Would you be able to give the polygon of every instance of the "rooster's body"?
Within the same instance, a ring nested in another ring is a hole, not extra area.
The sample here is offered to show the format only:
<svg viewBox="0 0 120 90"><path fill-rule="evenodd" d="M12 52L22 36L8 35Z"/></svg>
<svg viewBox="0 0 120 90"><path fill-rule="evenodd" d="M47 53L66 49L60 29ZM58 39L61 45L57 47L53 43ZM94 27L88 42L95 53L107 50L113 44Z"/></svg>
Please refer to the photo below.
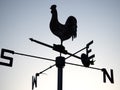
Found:
<svg viewBox="0 0 120 90"><path fill-rule="evenodd" d="M71 16L69 16L65 24L64 25L60 23L59 24L58 17L56 7L56 5L52 5L51 8L52 17L50 22L50 26L51 32L60 38L61 42L61 45L63 41L68 39L72 37L72 41L77 35L77 21L75 17Z"/></svg>

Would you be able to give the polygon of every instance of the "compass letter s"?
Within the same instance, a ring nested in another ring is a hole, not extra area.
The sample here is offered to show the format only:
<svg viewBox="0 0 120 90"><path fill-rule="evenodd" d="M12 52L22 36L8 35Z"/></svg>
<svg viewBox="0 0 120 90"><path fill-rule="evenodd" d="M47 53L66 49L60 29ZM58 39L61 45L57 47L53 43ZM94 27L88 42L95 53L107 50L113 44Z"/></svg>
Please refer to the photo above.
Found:
<svg viewBox="0 0 120 90"><path fill-rule="evenodd" d="M12 67L13 62L13 58L11 57L6 56L4 55L6 51L8 53L14 54L14 51L13 51L6 49L1 49L1 58L9 60L9 63L3 62L0 61L0 65L2 65Z"/></svg>

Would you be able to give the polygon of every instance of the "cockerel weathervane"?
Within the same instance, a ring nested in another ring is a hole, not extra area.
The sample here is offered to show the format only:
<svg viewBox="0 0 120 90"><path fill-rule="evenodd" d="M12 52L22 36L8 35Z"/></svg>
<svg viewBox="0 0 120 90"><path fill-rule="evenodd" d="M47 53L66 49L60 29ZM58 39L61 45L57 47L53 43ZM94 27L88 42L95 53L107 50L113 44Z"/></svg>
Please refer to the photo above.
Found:
<svg viewBox="0 0 120 90"><path fill-rule="evenodd" d="M12 67L13 63L13 58L5 55L5 53L15 54L23 56L25 56L33 58L42 59L50 61L57 62L44 70L40 72L35 74L35 76L32 76L32 90L35 88L33 87L37 87L37 77L44 72L55 66L58 68L58 85L57 90L62 90L62 85L63 73L63 69L66 63L67 64L68 64L76 66L84 67L92 69L99 70L103 72L103 82L106 82L106 76L112 84L113 83L114 83L113 69L110 70L110 76L108 73L106 69L104 68L100 68L92 67L89 65L94 65L95 60L94 62L93 58L95 57L95 54L91 55L88 54L93 50L89 49L91 44L93 44L93 40L86 44L87 45L83 48L74 53L71 53L67 51L63 45L63 41L66 40L67 40L72 37L72 41L77 35L77 21L75 17L73 16L69 16L65 24L63 24L59 23L58 18L56 7L56 5L52 5L51 7L51 11L52 15L50 23L50 28L51 32L60 38L61 42L61 44L55 45L57 44L53 44L53 46L50 45L39 41L32 38L30 38L31 41L45 46L50 48L60 53L60 56L56 57L55 61L54 59L51 59L47 58L31 55L26 54L22 53L16 52L12 50L4 49L2 47L1 52L1 57L2 59L6 59L9 60L9 63L5 62L1 62L0 60L0 65L2 65ZM77 64L76 64L64 61L69 58L72 57L73 57L81 60L82 64L83 65ZM87 53L83 53L82 52L81 57L76 55L78 53L82 51L85 50L86 52ZM61 53L67 55L65 54L70 55L67 57L63 57L61 54Z"/></svg>
<svg viewBox="0 0 120 90"><path fill-rule="evenodd" d="M51 18L50 25L50 29L53 34L59 37L61 41L61 46L63 42L63 41L68 39L72 37L72 41L77 35L77 21L75 17L73 16L69 16L65 23L66 24L61 24L58 20L58 14L56 9L56 5L52 5L50 9L51 9L52 17Z"/></svg>

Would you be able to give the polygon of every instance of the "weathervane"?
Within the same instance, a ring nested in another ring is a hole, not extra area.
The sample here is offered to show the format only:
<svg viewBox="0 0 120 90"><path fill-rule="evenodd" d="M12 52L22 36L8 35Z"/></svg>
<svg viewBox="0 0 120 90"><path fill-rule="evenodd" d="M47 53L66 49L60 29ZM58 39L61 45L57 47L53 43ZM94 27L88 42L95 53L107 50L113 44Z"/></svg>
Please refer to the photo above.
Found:
<svg viewBox="0 0 120 90"><path fill-rule="evenodd" d="M63 41L68 39L72 37L72 41L77 35L77 21L75 17L73 16L69 16L65 23L66 24L61 24L58 20L58 16L56 8L56 5L52 5L50 9L51 9L52 17L51 18L50 25L50 29L53 34L59 37L61 41L61 46L63 42Z"/></svg>
<svg viewBox="0 0 120 90"><path fill-rule="evenodd" d="M17 54L18 55L30 57L35 58L51 61L55 62L57 62L44 70L40 72L35 74L35 76L32 76L32 90L35 88L33 87L37 87L37 77L44 72L55 66L58 68L58 86L57 90L62 90L62 85L63 73L63 69L66 63L67 64L68 64L76 66L84 67L92 69L99 70L103 72L103 81L105 84L106 80L106 76L112 84L113 82L114 84L114 80L113 71L111 68L110 72L110 76L108 73L106 69L104 68L100 68L92 67L89 65L94 65L95 60L92 59L95 57L95 54L94 54L90 56L89 57L89 53L93 50L88 48L91 46L89 45L93 44L93 40L86 44L87 45L83 48L74 53L67 52L69 51L67 50L66 50L63 44L63 41L68 40L70 38L72 38L72 41L77 35L77 21L75 17L73 16L69 16L65 24L63 24L59 23L58 18L57 10L56 9L56 5L52 5L50 9L51 9L51 13L52 15L50 23L50 29L53 34L60 38L61 42L61 44L53 44L53 46L50 45L39 41L32 38L29 39L30 41L43 45L52 49L55 51L59 52L60 53L60 56L56 57L56 59L55 60L47 58L31 55L26 54L13 51L14 50L4 49L2 47L1 52L1 58L8 60L9 60L9 63L3 62L0 61L0 65L2 65L12 67L13 63L13 58L8 56L5 56L5 53ZM64 61L69 58L72 57L74 57L81 60L81 61L83 65L76 64ZM82 53L81 56L82 57L77 56L76 54L84 50L85 50L86 50L86 53ZM70 55L67 57L63 57L61 54Z"/></svg>

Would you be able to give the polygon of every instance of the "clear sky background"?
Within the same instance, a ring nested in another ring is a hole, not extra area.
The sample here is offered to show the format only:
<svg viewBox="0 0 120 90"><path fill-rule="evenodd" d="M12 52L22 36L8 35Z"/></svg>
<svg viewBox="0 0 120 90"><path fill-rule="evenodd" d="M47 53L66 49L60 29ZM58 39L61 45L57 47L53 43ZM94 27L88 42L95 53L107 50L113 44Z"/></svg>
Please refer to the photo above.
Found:
<svg viewBox="0 0 120 90"><path fill-rule="evenodd" d="M14 50L14 51L24 53L40 56L48 58L55 59L55 57L59 56L59 53L52 50L46 47L33 43L29 39L31 37L40 41L45 42L51 45L55 44L59 44L60 42L59 38L58 38L52 34L49 28L49 23L51 18L50 7L52 4L56 4L58 12L60 22L64 24L68 16L72 15L76 17L78 22L78 28L77 37L73 42L71 39L64 42L65 47L69 52L73 53L82 48L86 45L89 41L94 40L94 42L91 46L92 52L90 53L96 55L95 59L96 61L94 67L102 68L106 68L109 74L111 69L115 70L114 71L114 84L111 84L107 78L107 83L103 83L103 79L102 72L100 71L79 67L68 65L66 65L64 69L63 79L63 90L119 90L120 88L120 30L120 0L0 0L0 49L3 48ZM31 90L32 86L32 77L36 73L41 71L54 64L54 62L46 61L38 59L20 56L18 55L13 55L7 54L13 57L13 67L0 66L0 90ZM58 68L54 67L47 71L43 74L38 77L38 87L33 90L57 90L57 69ZM69 62L73 62L74 63L81 64L81 61L73 57L66 60ZM6 62L5 60L0 58L0 61ZM78 56L82 55L79 52Z"/></svg>

